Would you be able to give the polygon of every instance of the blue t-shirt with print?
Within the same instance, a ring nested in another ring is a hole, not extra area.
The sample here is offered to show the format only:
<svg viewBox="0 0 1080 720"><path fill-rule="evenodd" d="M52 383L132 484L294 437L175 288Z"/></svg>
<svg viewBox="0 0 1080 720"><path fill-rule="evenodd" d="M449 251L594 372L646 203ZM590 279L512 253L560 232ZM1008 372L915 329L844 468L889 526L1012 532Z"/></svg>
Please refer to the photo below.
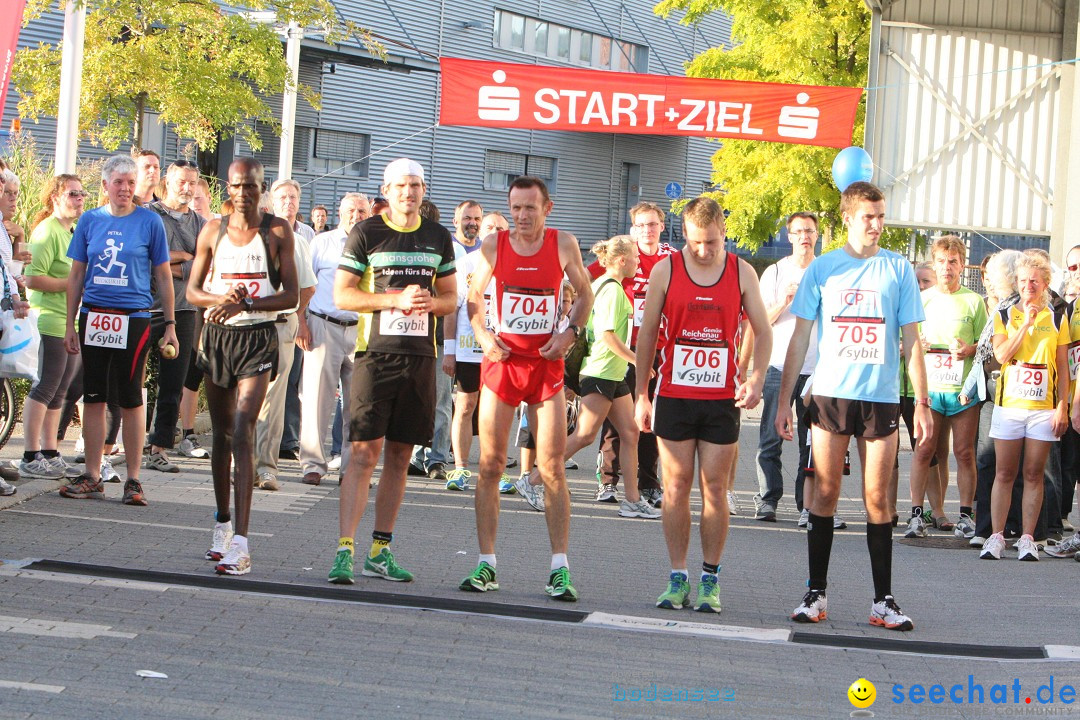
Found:
<svg viewBox="0 0 1080 720"><path fill-rule="evenodd" d="M109 213L107 207L100 207L85 213L81 216L68 249L68 258L87 264L82 305L122 309L149 309L153 301L150 291L152 268L171 259L163 223L158 213L138 206L128 215L117 217Z"/></svg>
<svg viewBox="0 0 1080 720"><path fill-rule="evenodd" d="M819 257L808 267L790 308L795 316L817 322L819 360L813 382L813 394L843 399L893 403L899 402L900 329L903 325L924 321L925 315L916 278L911 265L902 255L883 249L867 259L853 257L842 248Z"/></svg>

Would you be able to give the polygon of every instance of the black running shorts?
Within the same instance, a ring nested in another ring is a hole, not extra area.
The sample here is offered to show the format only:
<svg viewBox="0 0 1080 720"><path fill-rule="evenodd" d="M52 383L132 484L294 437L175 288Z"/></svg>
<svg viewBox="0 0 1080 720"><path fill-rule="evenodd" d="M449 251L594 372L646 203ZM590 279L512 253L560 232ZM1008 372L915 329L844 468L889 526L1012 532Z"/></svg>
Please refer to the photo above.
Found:
<svg viewBox="0 0 1080 720"><path fill-rule="evenodd" d="M356 354L351 386L351 416L349 426L349 439L354 442L382 439L413 445L430 446L433 437L436 396L435 376L437 359L433 357L368 351Z"/></svg>
<svg viewBox="0 0 1080 720"><path fill-rule="evenodd" d="M87 344L86 339L88 314L85 306L80 313L79 330L80 350L83 362L83 395L85 403L101 403L114 399L119 407L127 409L142 407L146 359L150 348L150 334L151 320L148 312L128 316L125 311L100 312L111 318L124 316L127 324L127 337L125 347L101 347Z"/></svg>
<svg viewBox="0 0 1080 720"><path fill-rule="evenodd" d="M868 439L884 438L897 431L900 413L900 404L835 398L813 394L808 409L808 418L811 423L833 434L852 436Z"/></svg>
<svg viewBox="0 0 1080 720"><path fill-rule="evenodd" d="M269 372L271 381L276 377L278 357L278 338L274 323L261 323L253 325L229 326L209 322L204 324L197 360L198 368L205 373L207 381L223 388L234 388L240 380Z"/></svg>
<svg viewBox="0 0 1080 720"><path fill-rule="evenodd" d="M584 397L591 394L600 394L609 400L612 400L632 394L630 388L625 380L613 380L603 379L582 375L579 380L580 396Z"/></svg>
<svg viewBox="0 0 1080 720"><path fill-rule="evenodd" d="M474 393L479 392L481 383L481 364L459 361L456 363L455 376L455 381L459 392L466 393Z"/></svg>
<svg viewBox="0 0 1080 720"><path fill-rule="evenodd" d="M653 433L658 437L672 441L699 440L719 445L728 445L738 442L741 423L740 409L736 407L733 399L719 400L706 400L660 397L655 398L652 423Z"/></svg>

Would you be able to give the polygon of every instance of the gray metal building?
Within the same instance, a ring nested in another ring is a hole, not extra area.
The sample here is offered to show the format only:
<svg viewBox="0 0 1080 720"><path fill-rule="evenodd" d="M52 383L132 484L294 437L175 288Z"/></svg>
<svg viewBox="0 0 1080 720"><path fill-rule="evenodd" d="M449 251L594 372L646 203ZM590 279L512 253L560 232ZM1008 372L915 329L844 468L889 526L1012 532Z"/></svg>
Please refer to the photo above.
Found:
<svg viewBox="0 0 1080 720"><path fill-rule="evenodd" d="M388 63L376 62L356 44L331 48L316 38L306 38L301 51L300 81L323 94L319 112L301 100L297 111L293 177L303 184L302 213L321 203L330 208L333 223L338 197L353 189L376 195L385 163L399 156L410 156L426 166L430 197L440 208L447 224L458 200L475 197L487 208L505 210L505 190L513 176L529 173L549 179L555 205L549 224L575 232L583 246L628 228L627 208L641 199L663 202L665 185L678 181L691 196L710 186L711 158L717 144L697 138L436 126L439 103L438 56L676 75L683 75L684 63L708 47L730 46L730 19L716 12L694 27L654 15L652 0L539 0L419 2L408 8L385 0L335 0L342 15L373 30L388 50ZM171 160L190 152L190 144L150 118L141 144ZM20 47L58 41L62 34L62 16L52 12L22 29ZM255 154L265 163L269 178L277 177L279 140L268 128L259 130L265 146ZM56 124L44 121L22 127L34 134L43 152L52 155ZM252 152L242 141L222 145L221 161ZM17 95L11 90L2 124L7 129L16 113ZM80 161L108 154L99 148L81 144ZM280 112L280 95L270 102Z"/></svg>

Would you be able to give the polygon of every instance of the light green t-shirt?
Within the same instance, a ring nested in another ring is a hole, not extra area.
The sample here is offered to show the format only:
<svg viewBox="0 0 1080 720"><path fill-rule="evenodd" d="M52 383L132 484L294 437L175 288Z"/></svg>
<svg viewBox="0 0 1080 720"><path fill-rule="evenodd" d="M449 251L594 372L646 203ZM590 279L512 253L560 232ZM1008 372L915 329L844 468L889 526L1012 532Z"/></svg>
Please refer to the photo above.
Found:
<svg viewBox="0 0 1080 720"><path fill-rule="evenodd" d="M962 286L954 293L945 293L934 287L923 291L921 297L927 319L920 324L920 332L930 345L924 349L929 392L959 393L970 370L973 358L969 357L958 363L953 362L950 347L956 338L969 345L976 343L989 318L981 296Z"/></svg>
<svg viewBox="0 0 1080 720"><path fill-rule="evenodd" d="M598 341L605 331L612 331L624 344L629 342L633 318L633 307L625 291L620 283L604 275L593 281L592 288L595 298L593 308L586 328L591 342L590 351L582 365L580 375L607 380L623 380L626 375L628 362L618 356L605 344Z"/></svg>
<svg viewBox="0 0 1080 720"><path fill-rule="evenodd" d="M72 238L72 232L65 229L55 217L50 216L39 224L33 231L30 238L31 244L32 261L24 270L26 276L41 276L66 279L70 273L72 261L67 255L68 247ZM31 306L40 310L38 325L41 335L64 338L66 324L66 292L48 292L30 289L28 293L28 299Z"/></svg>

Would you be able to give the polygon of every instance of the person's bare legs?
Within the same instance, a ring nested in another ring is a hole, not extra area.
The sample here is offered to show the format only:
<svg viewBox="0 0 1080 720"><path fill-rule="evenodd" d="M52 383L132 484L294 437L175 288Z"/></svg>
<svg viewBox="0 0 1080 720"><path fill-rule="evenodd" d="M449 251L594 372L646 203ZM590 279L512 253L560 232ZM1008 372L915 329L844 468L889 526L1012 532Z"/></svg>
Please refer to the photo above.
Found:
<svg viewBox="0 0 1080 720"><path fill-rule="evenodd" d="M371 479L383 447L383 438L364 441L352 441L350 458L341 476L339 511L339 537L353 538L364 513L368 500Z"/></svg>
<svg viewBox="0 0 1080 720"><path fill-rule="evenodd" d="M991 494L991 516L993 533L1000 534L1004 532L1006 521L1012 501L1012 490L1019 466L1021 451L1025 448L1024 438L1012 440L994 439L996 466L995 476Z"/></svg>
<svg viewBox="0 0 1080 720"><path fill-rule="evenodd" d="M484 555L494 555L499 517L499 483L505 468L509 428L513 421L515 406L503 402L493 391L481 393L479 404L480 455L479 476L476 487L474 508L480 553ZM522 449L522 470L527 473L531 466L531 458L526 459L526 454L535 452Z"/></svg>
<svg viewBox="0 0 1080 720"><path fill-rule="evenodd" d="M237 388L223 388L207 381L205 387L213 431L211 467L217 514L218 519L231 516L230 506L233 435L235 431L234 411L237 405L236 398Z"/></svg>
<svg viewBox="0 0 1080 720"><path fill-rule="evenodd" d="M672 569L687 568L687 556L691 525L690 494L695 480L695 459L697 440L676 441L658 437L658 442L662 471L663 491L662 522L665 540ZM725 517L727 512L726 488L722 501Z"/></svg>
<svg viewBox="0 0 1080 720"><path fill-rule="evenodd" d="M957 464L957 485L961 507L973 507L977 474L975 458L975 446L981 409L977 405L951 417L952 441L952 452Z"/></svg>
<svg viewBox="0 0 1080 720"><path fill-rule="evenodd" d="M383 468L375 500L375 531L389 534L393 532L397 517L403 500L406 487L407 471L414 444L387 440L384 442Z"/></svg>
<svg viewBox="0 0 1080 720"><path fill-rule="evenodd" d="M1044 472L1047 459L1053 443L1035 439L1027 438L1024 444L1023 471L1022 533L1028 535L1034 535L1036 525L1043 506L1044 492Z"/></svg>
<svg viewBox="0 0 1080 720"><path fill-rule="evenodd" d="M910 492L912 507L923 507L930 486L932 483L935 487L933 494L937 494L937 479L936 474L937 468L931 468L931 462L937 452L938 440L946 420L944 416L931 410L933 421L931 436L926 443L916 445L914 450L910 475ZM943 459L939 455L939 465Z"/></svg>
<svg viewBox="0 0 1080 720"><path fill-rule="evenodd" d="M737 454L738 444L719 445L697 440L696 447L700 472L700 487L703 503L700 520L700 536L704 563L719 565L726 542L729 526L729 516L727 494L729 487L728 480L731 476Z"/></svg>
<svg viewBox="0 0 1080 720"><path fill-rule="evenodd" d="M472 420L473 414L477 410L479 392L474 393L458 392L454 396L454 411L451 426L451 438L455 464L458 468L467 468L473 436Z"/></svg>
<svg viewBox="0 0 1080 720"><path fill-rule="evenodd" d="M211 461L216 500L219 512L228 512L230 479L235 483L235 516L233 520L235 534L247 537L255 472L255 425L269 382L269 372L239 380L235 389L222 388L209 382L205 382L208 404L213 424L213 455Z"/></svg>
<svg viewBox="0 0 1080 720"><path fill-rule="evenodd" d="M545 489L545 514L552 554L567 554L569 536L570 502L565 479L566 417L564 395L560 392L535 406L536 420L534 427L537 451L537 464Z"/></svg>
<svg viewBox="0 0 1080 720"><path fill-rule="evenodd" d="M618 433L620 441L619 455L621 472L625 478L632 478L631 482L624 482L624 495L626 500L631 503L638 503L641 499L636 480L638 476L638 450L639 432L634 417L634 406L632 395L626 395L614 400L608 412L608 418L612 423Z"/></svg>

